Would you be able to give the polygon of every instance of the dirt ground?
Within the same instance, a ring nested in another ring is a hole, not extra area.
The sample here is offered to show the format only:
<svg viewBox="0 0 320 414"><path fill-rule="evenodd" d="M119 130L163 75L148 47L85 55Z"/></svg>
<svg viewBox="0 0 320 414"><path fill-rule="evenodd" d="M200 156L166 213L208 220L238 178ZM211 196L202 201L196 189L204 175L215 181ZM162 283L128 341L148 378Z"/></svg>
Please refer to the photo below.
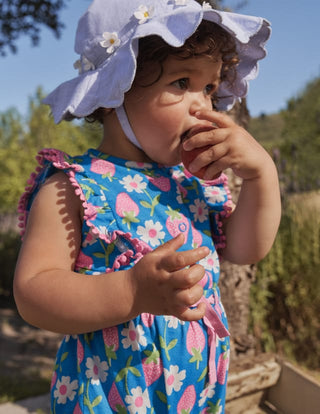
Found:
<svg viewBox="0 0 320 414"><path fill-rule="evenodd" d="M30 387L30 382L35 384L43 382L46 386L51 377L52 370L58 345L61 339L61 335L56 334L38 329L31 326L24 322L13 307L9 308L0 308L0 388L7 388L2 384L18 384L18 387L24 387L25 380L25 388ZM36 384L34 390L36 393ZM40 392L44 392L42 388Z"/></svg>

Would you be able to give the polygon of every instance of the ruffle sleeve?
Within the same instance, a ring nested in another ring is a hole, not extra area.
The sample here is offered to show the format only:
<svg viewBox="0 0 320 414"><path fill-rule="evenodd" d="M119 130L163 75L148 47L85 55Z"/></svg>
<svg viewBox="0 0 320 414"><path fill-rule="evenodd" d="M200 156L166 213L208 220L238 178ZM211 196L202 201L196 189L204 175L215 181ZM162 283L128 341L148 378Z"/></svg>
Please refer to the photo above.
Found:
<svg viewBox="0 0 320 414"><path fill-rule="evenodd" d="M87 176L86 169L80 164L92 161L86 155L77 157L72 157L61 151L54 149L43 149L38 154L36 158L38 162L35 172L32 173L27 183L24 193L20 199L18 207L19 217L19 226L21 230L21 238L24 236L29 213L33 202L41 187L47 179L59 170L64 172L68 177L71 184L74 188L75 193L79 198L82 205L84 214L83 219L88 231L83 242L83 248L96 239L99 239L108 245L114 244L117 248L114 252L113 265L108 269L103 268L103 271L113 271L129 263L131 259L138 260L151 250L144 242L132 237L131 233L118 230L111 211L107 203L101 203L104 196L100 191L101 187ZM75 268L80 268L85 254L81 253L78 258Z"/></svg>
<svg viewBox="0 0 320 414"><path fill-rule="evenodd" d="M56 169L64 170L72 168L72 164L70 162L70 156L63 152L55 149L43 149L37 154L36 158L38 165L35 170L31 175L28 181L24 192L19 201L18 207L19 219L19 227L21 230L20 234L23 238L25 231L28 217L32 203L44 182L58 170ZM74 164L73 168L77 169L81 167Z"/></svg>

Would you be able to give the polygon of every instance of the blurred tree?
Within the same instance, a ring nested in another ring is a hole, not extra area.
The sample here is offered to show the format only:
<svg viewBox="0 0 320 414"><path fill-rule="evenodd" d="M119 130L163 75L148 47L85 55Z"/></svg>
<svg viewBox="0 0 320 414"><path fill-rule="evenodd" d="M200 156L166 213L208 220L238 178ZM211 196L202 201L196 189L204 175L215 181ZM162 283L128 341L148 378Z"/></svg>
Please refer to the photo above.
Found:
<svg viewBox="0 0 320 414"><path fill-rule="evenodd" d="M23 192L25 187L26 181L36 166L36 162L35 158L38 151L45 147L54 147L72 155L83 153L90 147L95 147L98 145L102 135L101 127L97 125L88 125L84 123L73 123L65 122L58 125L55 125L47 106L41 104L44 95L40 87L34 97L30 98L29 115L25 122L14 108L0 115L0 164L2 167L0 170L0 213L10 213L15 211L19 198Z"/></svg>
<svg viewBox="0 0 320 414"><path fill-rule="evenodd" d="M320 76L312 80L295 96L288 100L286 109L281 110L278 114L264 115L251 119L249 125L249 130L255 138L259 140L272 154L277 165L282 189L283 197L287 193L302 192L319 189L320 187L320 125Z"/></svg>
<svg viewBox="0 0 320 414"><path fill-rule="evenodd" d="M65 5L67 0L0 0L0 55L5 56L7 48L14 54L17 50L17 40L22 35L26 35L30 37L33 45L38 45L40 38L40 27L45 26L52 30L56 37L59 37L64 26L59 19L59 13Z"/></svg>
<svg viewBox="0 0 320 414"><path fill-rule="evenodd" d="M310 81L298 96L289 100L287 104L287 109L282 114L284 121L284 126L282 134L282 142L280 146L281 154L282 158L286 161L286 173L287 179L286 186L286 190L290 192L297 192L319 189L320 185L320 86L320 76L314 80Z"/></svg>

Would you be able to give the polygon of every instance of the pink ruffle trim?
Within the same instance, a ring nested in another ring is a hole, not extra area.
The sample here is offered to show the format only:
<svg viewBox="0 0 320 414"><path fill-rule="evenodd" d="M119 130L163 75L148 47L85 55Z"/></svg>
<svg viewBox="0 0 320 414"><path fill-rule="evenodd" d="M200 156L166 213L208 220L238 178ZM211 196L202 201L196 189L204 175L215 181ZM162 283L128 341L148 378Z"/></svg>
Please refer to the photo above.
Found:
<svg viewBox="0 0 320 414"><path fill-rule="evenodd" d="M36 188L37 184L37 178L42 171L45 167L45 160L51 161L54 166L60 169L70 168L70 164L64 159L68 158L68 155L59 150L51 149L43 149L37 154L36 159L39 164L31 175L27 182L27 186L25 187L25 191L21 197L18 204L19 222L19 228L21 228L21 237L25 236L24 235L27 221L28 214L27 207L28 199ZM73 167L77 167L76 165Z"/></svg>
<svg viewBox="0 0 320 414"><path fill-rule="evenodd" d="M226 238L224 234L222 229L223 225L223 220L227 218L231 215L233 207L231 192L230 192L228 184L228 178L226 174L222 173L217 179L205 181L206 180L201 180L203 187L207 187L211 186L220 185L222 184L227 194L227 201L223 205L223 211L216 213L215 216L216 224L217 222L218 235L213 235L213 239L215 244L215 247L220 257L219 252L226 247ZM183 166L184 172L187 178L190 178L194 176Z"/></svg>
<svg viewBox="0 0 320 414"><path fill-rule="evenodd" d="M71 184L75 190L75 194L80 198L84 212L84 219L86 223L91 230L92 234L109 244L115 242L119 236L128 241L133 249L129 249L120 254L115 260L112 268L107 269L108 273L118 269L122 266L129 264L132 257L136 261L140 260L145 254L152 250L147 244L140 240L132 238L132 234L116 230L111 233L102 233L99 229L93 222L96 218L98 214L99 206L95 206L88 202L78 182L75 177L75 173L83 170L81 166L77 164L68 163L69 156L64 152L54 149L43 149L38 154L36 158L39 164L34 173L32 173L28 181L24 193L20 199L18 206L20 234L24 236L28 215L27 206L28 200L38 184L37 178L45 167L45 161L51 162L54 167L60 170L64 170L69 178Z"/></svg>
<svg viewBox="0 0 320 414"><path fill-rule="evenodd" d="M224 234L222 229L223 225L223 220L227 218L231 215L233 209L232 196L228 184L228 178L223 172L218 178L210 181L204 181L203 184L204 187L218 185L222 184L226 192L227 196L227 201L223 205L223 210L215 214L215 219L217 224L218 234L213 236L214 237L215 247L218 253L226 247L226 238Z"/></svg>

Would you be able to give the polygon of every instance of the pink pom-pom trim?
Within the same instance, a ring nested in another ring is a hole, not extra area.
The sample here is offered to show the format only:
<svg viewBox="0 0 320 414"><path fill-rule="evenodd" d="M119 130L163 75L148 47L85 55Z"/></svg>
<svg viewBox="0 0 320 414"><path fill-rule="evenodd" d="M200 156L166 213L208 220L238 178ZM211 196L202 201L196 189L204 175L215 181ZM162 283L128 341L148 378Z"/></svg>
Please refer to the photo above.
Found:
<svg viewBox="0 0 320 414"><path fill-rule="evenodd" d="M64 170L67 175L72 186L74 187L75 193L80 199L84 210L84 219L91 232L102 240L109 244L113 242L120 236L128 241L134 250L130 249L120 254L115 260L112 267L105 270L108 273L120 268L121 266L129 264L132 258L137 262L147 253L152 250L150 246L138 239L132 238L132 233L127 233L117 230L107 234L102 233L94 223L94 221L98 214L99 207L95 206L88 202L78 182L75 177L75 172L79 172L83 170L80 165L69 162L70 158L66 153L55 149L44 149L35 157L39 164L36 169L37 173L32 173L28 181L28 185L25 190L19 201L18 207L19 219L19 225L21 237L25 235L25 230L28 217L27 205L30 197L38 184L36 180L46 166L46 161L51 162L54 167L60 170Z"/></svg>

